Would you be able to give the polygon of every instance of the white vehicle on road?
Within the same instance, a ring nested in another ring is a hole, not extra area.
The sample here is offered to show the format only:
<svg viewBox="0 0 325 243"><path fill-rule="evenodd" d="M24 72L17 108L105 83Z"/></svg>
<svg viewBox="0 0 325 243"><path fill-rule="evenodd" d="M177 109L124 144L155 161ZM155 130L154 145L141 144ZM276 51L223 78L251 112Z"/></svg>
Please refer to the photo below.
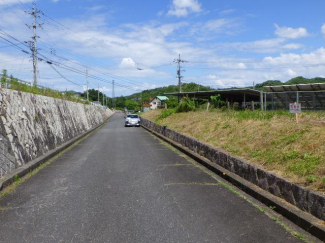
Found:
<svg viewBox="0 0 325 243"><path fill-rule="evenodd" d="M132 126L138 126L139 128L140 124L140 119L139 115L135 114L129 114L127 115L126 116L125 123L125 127Z"/></svg>

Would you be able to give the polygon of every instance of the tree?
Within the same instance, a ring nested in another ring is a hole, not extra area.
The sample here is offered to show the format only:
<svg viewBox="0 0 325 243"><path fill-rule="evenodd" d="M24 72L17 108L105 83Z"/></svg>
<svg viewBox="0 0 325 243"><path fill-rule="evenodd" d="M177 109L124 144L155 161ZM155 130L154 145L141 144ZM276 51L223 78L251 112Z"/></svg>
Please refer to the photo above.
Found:
<svg viewBox="0 0 325 243"><path fill-rule="evenodd" d="M129 110L138 110L140 106L140 104L138 102L130 100L126 100L128 101L124 101L126 102L124 103L126 108Z"/></svg>
<svg viewBox="0 0 325 243"><path fill-rule="evenodd" d="M7 71L8 70L4 69L2 71L1 83L1 87L5 87L4 86L7 81L8 76Z"/></svg>

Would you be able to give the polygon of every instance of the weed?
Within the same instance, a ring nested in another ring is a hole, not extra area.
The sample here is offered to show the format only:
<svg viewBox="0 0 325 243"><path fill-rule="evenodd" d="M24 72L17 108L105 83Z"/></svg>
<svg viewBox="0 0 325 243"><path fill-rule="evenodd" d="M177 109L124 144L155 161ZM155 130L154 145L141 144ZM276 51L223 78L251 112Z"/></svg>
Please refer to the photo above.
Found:
<svg viewBox="0 0 325 243"><path fill-rule="evenodd" d="M20 179L18 175L17 174L13 176L15 177L13 178L14 182L18 182Z"/></svg>
<svg viewBox="0 0 325 243"><path fill-rule="evenodd" d="M296 159L299 157L299 152L297 151L292 151L288 152L284 154L283 153L282 160L284 161Z"/></svg>
<svg viewBox="0 0 325 243"><path fill-rule="evenodd" d="M295 132L292 133L288 135L286 135L280 138L279 140L281 144L285 144L286 145L294 142L298 140L299 139L301 134L299 134Z"/></svg>
<svg viewBox="0 0 325 243"><path fill-rule="evenodd" d="M317 180L316 179L315 176L311 175L310 175L308 176L307 176L306 180L308 181L306 182L313 183Z"/></svg>
<svg viewBox="0 0 325 243"><path fill-rule="evenodd" d="M321 157L318 155L315 156L315 155L305 153L302 158L300 158L289 165L287 169L289 169L296 174L302 176L308 176L314 173L314 172L320 163L321 161Z"/></svg>
<svg viewBox="0 0 325 243"><path fill-rule="evenodd" d="M175 109L165 109L167 110L163 110L156 120L157 121L161 120L168 117L169 116L175 113Z"/></svg>
<svg viewBox="0 0 325 243"><path fill-rule="evenodd" d="M230 122L226 121L228 122L226 122L220 127L223 129L229 128L230 126Z"/></svg>

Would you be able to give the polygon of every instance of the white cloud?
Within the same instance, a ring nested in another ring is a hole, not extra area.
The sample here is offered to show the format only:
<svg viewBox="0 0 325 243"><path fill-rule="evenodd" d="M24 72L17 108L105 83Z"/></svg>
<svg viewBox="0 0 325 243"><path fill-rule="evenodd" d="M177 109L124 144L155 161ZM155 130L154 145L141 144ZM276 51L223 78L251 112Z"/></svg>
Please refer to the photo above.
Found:
<svg viewBox="0 0 325 243"><path fill-rule="evenodd" d="M120 67L123 69L136 68L136 63L131 59L133 58L123 58L120 64Z"/></svg>
<svg viewBox="0 0 325 243"><path fill-rule="evenodd" d="M164 11L160 11L157 13L157 17L158 15L159 17L164 15Z"/></svg>
<svg viewBox="0 0 325 243"><path fill-rule="evenodd" d="M91 7L86 8L87 10L92 11L97 11L102 9L106 6L100 5L96 5ZM56 1L60 1L58 0L53 0Z"/></svg>
<svg viewBox="0 0 325 243"><path fill-rule="evenodd" d="M221 35L226 35L228 36L235 35L243 31L244 31L243 24L243 22L239 19L233 19L222 18L218 19L215 19L209 20L205 22L197 22L196 24L192 24L190 27L188 32L191 37L195 38L195 40L200 41L205 41L214 39L220 36Z"/></svg>
<svg viewBox="0 0 325 243"><path fill-rule="evenodd" d="M225 29L233 26L234 21L229 19L215 19L213 20L207 21L203 26L204 29L208 31L219 32L220 32Z"/></svg>
<svg viewBox="0 0 325 243"><path fill-rule="evenodd" d="M220 44L218 48L224 50L225 48L230 49L234 49L240 51L248 52L265 53L273 53L281 51L290 50L294 50L302 48L303 46L302 44L294 43L286 43L287 40L282 38L277 38L273 39L268 39L260 40L249 42L242 42L228 43Z"/></svg>
<svg viewBox="0 0 325 243"><path fill-rule="evenodd" d="M32 0L19 0L21 1L17 0L6 0L4 1L0 1L0 6L3 5L8 5L6 4L11 5L17 4L21 2L22 3L29 3L34 1Z"/></svg>
<svg viewBox="0 0 325 243"><path fill-rule="evenodd" d="M319 49L313 52L306 54L295 54L291 53L287 54L280 54L280 56L276 57L266 57L263 59L263 63L275 65L284 65L282 64L289 65L314 65L325 64L325 48L319 48Z"/></svg>
<svg viewBox="0 0 325 243"><path fill-rule="evenodd" d="M197 13L202 11L201 6L201 4L196 0L173 0L172 5L170 9L167 14L167 15L179 17L185 17L190 13Z"/></svg>
<svg viewBox="0 0 325 243"><path fill-rule="evenodd" d="M323 24L321 28L321 31L324 36L325 36L325 24Z"/></svg>
<svg viewBox="0 0 325 243"><path fill-rule="evenodd" d="M290 76L292 77L296 77L297 75L297 73L291 69L287 69L286 73Z"/></svg>
<svg viewBox="0 0 325 243"><path fill-rule="evenodd" d="M276 29L275 34L277 35L281 38L291 39L295 39L309 36L309 35L308 31L304 28L299 28L283 27L279 27L276 23L275 25Z"/></svg>
<svg viewBox="0 0 325 243"><path fill-rule="evenodd" d="M237 10L233 9L226 9L228 10L224 10L219 13L219 14L223 16L232 14L233 13Z"/></svg>

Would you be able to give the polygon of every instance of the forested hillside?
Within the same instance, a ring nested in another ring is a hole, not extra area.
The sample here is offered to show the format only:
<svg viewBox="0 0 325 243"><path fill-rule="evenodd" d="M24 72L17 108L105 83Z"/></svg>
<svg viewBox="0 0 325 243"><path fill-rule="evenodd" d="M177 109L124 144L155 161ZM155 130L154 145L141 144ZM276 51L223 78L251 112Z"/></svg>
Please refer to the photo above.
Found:
<svg viewBox="0 0 325 243"><path fill-rule="evenodd" d="M258 84L255 85L255 88L259 90L262 90L264 86L268 86L285 85L303 84L316 83L325 83L325 78L318 77L310 79L302 77L303 76L299 76L289 80L286 82L282 82L278 80L269 80L262 83Z"/></svg>

